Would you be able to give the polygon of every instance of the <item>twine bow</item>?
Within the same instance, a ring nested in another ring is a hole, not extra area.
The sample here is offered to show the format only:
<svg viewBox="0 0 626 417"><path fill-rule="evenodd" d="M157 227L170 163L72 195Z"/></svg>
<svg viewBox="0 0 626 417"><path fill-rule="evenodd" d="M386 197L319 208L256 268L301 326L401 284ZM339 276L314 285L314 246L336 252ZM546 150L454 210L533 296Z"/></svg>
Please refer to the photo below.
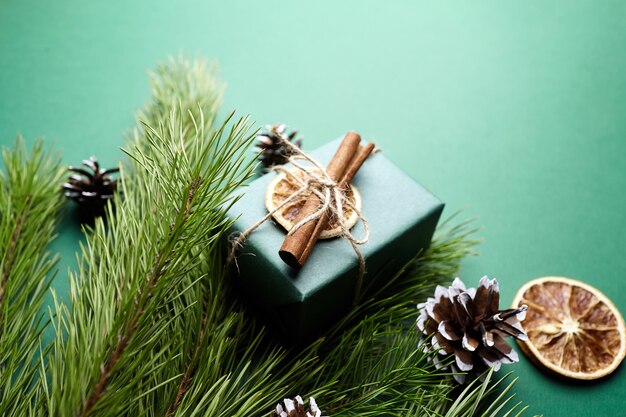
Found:
<svg viewBox="0 0 626 417"><path fill-rule="evenodd" d="M306 194L313 193L318 197L321 203L319 209L300 220L288 231L288 235L292 235L304 225L310 222L316 221L329 212L329 218L335 219L341 231L340 237L349 241L358 259L359 266L354 300L355 304L359 300L366 268L365 260L358 246L364 244L369 240L370 232L367 220L360 210L355 207L346 196L346 190L342 189L337 181L333 180L321 164L289 141L283 133L276 132L289 152L288 162L302 174L302 178L296 175L282 165L272 167L270 170L280 172L295 179L300 187L292 194L250 227L235 237L227 262L227 267L233 263L237 266L236 254L250 235L277 212L292 202ZM352 234L344 218L344 205L351 209L364 226L364 236L359 239ZM301 162L307 162L313 166L307 166Z"/></svg>

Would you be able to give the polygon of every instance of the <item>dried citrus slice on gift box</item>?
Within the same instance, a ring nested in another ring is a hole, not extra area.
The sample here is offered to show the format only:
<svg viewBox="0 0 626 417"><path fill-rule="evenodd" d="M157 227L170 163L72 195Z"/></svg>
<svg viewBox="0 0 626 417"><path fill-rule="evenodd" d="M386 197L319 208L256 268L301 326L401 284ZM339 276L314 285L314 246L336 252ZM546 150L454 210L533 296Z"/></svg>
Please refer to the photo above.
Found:
<svg viewBox="0 0 626 417"><path fill-rule="evenodd" d="M284 172L280 172L267 186L265 203L268 211L272 212L278 207L288 198L301 188L301 184L298 179L303 182L304 172L298 169L291 169L288 174ZM305 191L300 195L286 205L275 212L272 217L288 232L296 223L298 217L306 201L310 194L310 191ZM319 239L327 239L336 237L342 234L342 230L338 223L337 219L331 216L327 225L320 235ZM351 185L346 194L346 199L356 210L361 211L362 205L361 195L355 185ZM358 214L347 204L343 204L344 222L348 229L352 228L358 220Z"/></svg>
<svg viewBox="0 0 626 417"><path fill-rule="evenodd" d="M525 284L518 292L513 302L514 307L526 304L529 308L523 324L528 336L528 342L518 342L523 352L540 365L560 375L570 378L582 380L591 380L603 377L614 371L622 361L626 353L626 330L623 318L615 306L606 296L596 289L580 281L561 277L546 277L533 280Z"/></svg>

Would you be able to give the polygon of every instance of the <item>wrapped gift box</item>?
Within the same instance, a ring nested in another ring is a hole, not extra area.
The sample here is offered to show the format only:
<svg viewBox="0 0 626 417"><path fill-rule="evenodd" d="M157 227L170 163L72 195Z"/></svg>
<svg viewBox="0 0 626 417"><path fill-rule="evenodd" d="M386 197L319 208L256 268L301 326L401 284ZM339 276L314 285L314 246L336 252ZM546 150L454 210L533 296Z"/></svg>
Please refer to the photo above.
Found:
<svg viewBox="0 0 626 417"><path fill-rule="evenodd" d="M358 274L358 260L348 240L337 238L318 241L304 267L299 270L293 269L282 261L277 253L287 233L282 227L269 220L252 233L237 256L238 282L242 293L271 327L288 335L291 340L303 340L317 336L348 312L353 302ZM379 152L370 156L352 182L360 191L363 203L362 211L370 227L370 240L359 247L366 260L367 269L363 288L374 288L393 275L419 252L428 247L444 206L442 202L411 178ZM252 182L241 199L230 209L229 215L236 219L233 232L240 232L247 229L267 214L264 201L267 184L278 174L268 173ZM309 153L320 163L327 164L339 145L339 139ZM359 222L351 231L358 237L363 236L363 225Z"/></svg>

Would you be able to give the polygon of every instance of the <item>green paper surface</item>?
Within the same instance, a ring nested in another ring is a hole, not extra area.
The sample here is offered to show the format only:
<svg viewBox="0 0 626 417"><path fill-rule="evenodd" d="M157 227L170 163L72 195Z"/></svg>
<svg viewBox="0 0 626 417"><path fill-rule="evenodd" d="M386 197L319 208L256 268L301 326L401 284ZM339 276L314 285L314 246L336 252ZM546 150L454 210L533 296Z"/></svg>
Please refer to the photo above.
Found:
<svg viewBox="0 0 626 417"><path fill-rule="evenodd" d="M301 339L317 335L349 310L355 297L358 274L358 259L350 243L346 239L335 238L318 241L302 269L294 269L283 262L277 253L287 234L282 227L270 220L264 223L250 235L245 246L240 250L237 260L241 290L248 295L249 300L258 306L279 329L291 338ZM365 162L352 182L360 191L362 199L362 214L366 217L370 230L369 241L358 247L366 261L367 267L363 288L374 287L390 277L418 253L428 247L443 207L440 201L391 162L380 152L371 155ZM242 233L266 215L265 198L267 185L277 173L271 172L252 182L245 190L245 194L229 211L230 217L237 218L232 231ZM337 139L309 154L323 165L327 164L342 140ZM364 229L361 221L351 231L358 239L364 235Z"/></svg>
<svg viewBox="0 0 626 417"><path fill-rule="evenodd" d="M467 209L458 219L478 217L481 255L466 260L460 275L468 285L475 285L484 273L499 279L503 306L510 304L517 289L530 279L548 275L564 275L583 280L607 294L621 311L626 314L626 162L626 37L624 1L559 0L544 2L323 0L305 3L285 0L212 2L197 0L169 1L64 1L4 0L0 7L0 145L9 146L18 131L30 141L40 134L62 151L64 162L74 164L94 153L105 167L122 159L123 133L134 125L133 113L149 97L145 71L178 51L218 59L227 85L225 109L251 115L259 124L283 122L303 133L306 149L313 149L350 128L384 144L384 154L446 201L445 218L460 209ZM621 416L626 406L626 373L623 365L608 379L584 384L549 377L520 353L520 363L505 368L520 377L514 389L518 400L531 405L527 415L543 414L547 417ZM75 253L79 248L81 233L69 209L52 250L62 255L54 285L60 297L68 299L67 269L75 267Z"/></svg>

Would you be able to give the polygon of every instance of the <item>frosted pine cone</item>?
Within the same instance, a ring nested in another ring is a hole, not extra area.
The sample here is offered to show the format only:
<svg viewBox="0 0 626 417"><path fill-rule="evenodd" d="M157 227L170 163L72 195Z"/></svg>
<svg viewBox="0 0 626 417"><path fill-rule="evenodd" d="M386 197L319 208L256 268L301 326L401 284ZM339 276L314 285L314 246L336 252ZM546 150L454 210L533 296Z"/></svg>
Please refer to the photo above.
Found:
<svg viewBox="0 0 626 417"><path fill-rule="evenodd" d="M289 399L284 399L282 404L279 403L276 407L276 410L271 413L269 417L324 417L317 405L313 397L309 397L309 410L306 410L302 399L300 396L296 396L293 400Z"/></svg>
<svg viewBox="0 0 626 417"><path fill-rule="evenodd" d="M471 376L478 376L491 367L496 371L500 369L501 364L512 363L519 361L518 355L504 339L508 336L526 341L527 337L520 323L525 317L527 308L525 305L518 309L499 310L499 286L497 280L489 280L486 276L480 279L478 288L466 288L464 283L457 277L449 288L437 286L434 297L429 297L426 302L417 305L420 315L417 321L417 327L425 336L431 336L430 343L433 350L437 350L439 354L434 357L434 363L438 369L444 367L443 362L454 357L451 367L455 378L459 383L464 383L466 378L465 372Z"/></svg>
<svg viewBox="0 0 626 417"><path fill-rule="evenodd" d="M113 199L118 184L118 180L111 177L111 174L119 172L119 168L102 169L94 156L82 161L85 168L71 166L67 169L73 173L68 180L63 186L67 198L73 200L78 204L82 211L83 220L89 223L95 218L103 215L108 201Z"/></svg>

